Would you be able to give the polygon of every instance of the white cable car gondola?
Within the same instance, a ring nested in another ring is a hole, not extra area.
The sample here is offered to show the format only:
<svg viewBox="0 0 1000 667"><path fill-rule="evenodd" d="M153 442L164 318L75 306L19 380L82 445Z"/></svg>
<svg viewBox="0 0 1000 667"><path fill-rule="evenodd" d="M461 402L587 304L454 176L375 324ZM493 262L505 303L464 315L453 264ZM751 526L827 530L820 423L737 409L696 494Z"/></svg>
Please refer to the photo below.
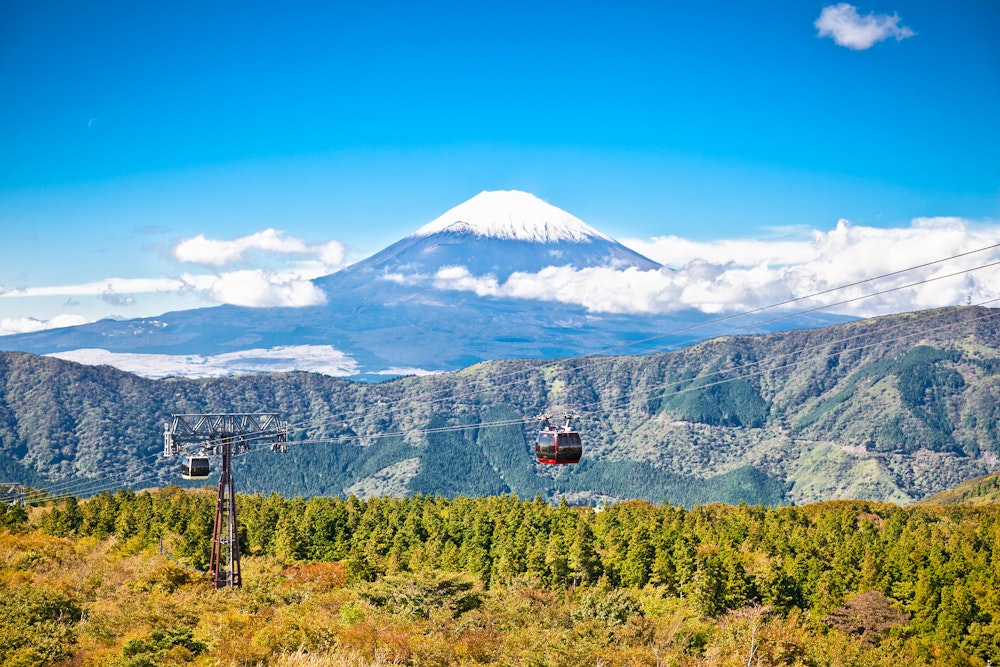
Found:
<svg viewBox="0 0 1000 667"><path fill-rule="evenodd" d="M186 456L181 467L181 478L188 480L199 480L207 478L210 473L210 468L209 459L205 457L200 457Z"/></svg>

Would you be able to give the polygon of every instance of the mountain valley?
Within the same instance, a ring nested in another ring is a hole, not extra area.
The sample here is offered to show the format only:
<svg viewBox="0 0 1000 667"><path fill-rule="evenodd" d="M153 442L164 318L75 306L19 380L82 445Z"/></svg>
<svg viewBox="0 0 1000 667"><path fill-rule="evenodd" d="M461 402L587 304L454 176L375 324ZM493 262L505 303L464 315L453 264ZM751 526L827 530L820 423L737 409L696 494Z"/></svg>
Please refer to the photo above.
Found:
<svg viewBox="0 0 1000 667"><path fill-rule="evenodd" d="M162 425L175 413L280 411L294 429L287 456L256 450L238 459L236 471L240 491L297 495L516 495L589 504L632 498L686 505L711 502L783 504L856 497L907 504L999 468L1000 436L997 425L1000 390L1000 344L995 309L960 307L877 318L817 329L721 338L675 351L645 355L577 357L559 360L503 360L482 362L456 372L370 384L301 372L246 375L213 379L146 379L120 371L21 353L0 353L0 461L6 478L84 495L119 486L163 485L176 482L179 461L162 459ZM586 450L580 465L555 468L534 463L530 450L540 415L577 412Z"/></svg>

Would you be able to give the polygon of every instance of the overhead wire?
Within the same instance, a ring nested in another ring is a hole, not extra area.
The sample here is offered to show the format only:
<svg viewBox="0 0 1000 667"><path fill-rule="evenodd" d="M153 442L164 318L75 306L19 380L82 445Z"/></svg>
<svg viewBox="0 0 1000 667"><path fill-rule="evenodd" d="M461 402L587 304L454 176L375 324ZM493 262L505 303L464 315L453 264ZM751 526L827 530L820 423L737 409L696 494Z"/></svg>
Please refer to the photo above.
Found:
<svg viewBox="0 0 1000 667"><path fill-rule="evenodd" d="M289 444L294 446L310 444L340 444L351 441L376 440L406 436L432 434L516 425L524 425L538 421L534 418L522 418L470 424L458 424L430 429L417 429L362 435L348 435L331 438L297 441ZM736 372L763 363L762 361L755 361L739 366L731 367L696 376L680 381L671 381L637 390L615 400L618 402L642 393L650 394L654 390L673 385L690 384L717 375ZM840 349L823 356L828 357L879 346L918 336L923 336L928 333L961 325L968 321L964 320L913 332L887 339L880 339L867 344L849 348ZM707 384L700 384L676 390L675 394L691 392L743 379L771 371L775 371L793 367L812 360L812 358L778 367L769 368L736 377L726 378ZM812 349L837 345L844 342L872 335L868 332L824 342L803 350L788 353L779 357L799 355ZM976 321L1000 316L1000 312L991 312L971 320ZM605 406L607 401L601 400L583 406ZM993 299L978 305L1000 301L1000 299ZM893 328L902 328L906 323L902 323Z"/></svg>
<svg viewBox="0 0 1000 667"><path fill-rule="evenodd" d="M154 467L154 463L162 456L162 452L156 452L130 461L133 467L99 477L75 477L55 484L30 491L25 496L26 502L30 503L64 499L76 495L95 495L108 489L132 487L148 481L152 481L162 477L163 468ZM249 435L243 437L243 442L252 442L269 439L269 436ZM141 470L149 468L147 472L138 475ZM121 483L129 480L128 484Z"/></svg>
<svg viewBox="0 0 1000 667"><path fill-rule="evenodd" d="M814 298L902 274L994 249L1000 248L1000 243L997 243L936 260L857 281L818 291L811 294L793 298L777 303L742 312L719 317L704 323L700 323L638 341L631 342L610 348L611 351L652 341L696 329L710 324L714 324L782 307L805 300ZM850 301L835 303L793 314L781 319L810 313L844 304ZM760 326L777 320L753 323L747 326ZM913 284L923 284L923 280ZM878 292L868 296L878 296ZM992 267L996 263L987 265Z"/></svg>
<svg viewBox="0 0 1000 667"><path fill-rule="evenodd" d="M1000 264L1000 262L993 263L960 271L945 275L914 282L909 284L892 288L878 292L861 296L822 306L805 311L786 315L763 322L757 322L748 326L758 326L803 314L837 306L856 301L869 298L891 292L916 286L922 284L955 276L986 268ZM64 489L59 495L67 495L73 493L79 493L85 491L93 491L93 478L89 478L81 481L77 487L70 486ZM854 286L892 275L897 275L906 271L902 270L864 281L858 281L842 287L843 288ZM543 366L534 368L529 370L536 371L542 368L560 364L564 364L567 360L559 360ZM952 257L959 257L964 256L992 248L997 246L990 246L979 250L960 254ZM937 261L923 264L912 268L922 268L946 260L939 260ZM747 328L745 327L737 327L721 334L717 333L715 335L722 335ZM716 322L731 319L739 315L732 315L716 319ZM451 430L455 430L451 427L443 427L440 432ZM368 439L372 436L357 436L357 439ZM766 307L751 312L759 312L765 310L771 307ZM515 421L526 423L535 419L529 420L517 420ZM295 441L303 444L310 441ZM146 458L151 458L157 455L153 454ZM50 487L47 491L57 490ZM801 297L799 300L810 297ZM828 292L832 290L827 290L821 293ZM519 371L519 373L523 373L527 371ZM507 385L500 385L501 388ZM498 387L494 384L494 388Z"/></svg>
<svg viewBox="0 0 1000 667"><path fill-rule="evenodd" d="M930 262L850 283L745 312L728 315L641 340L610 347L589 355L577 355L579 359L591 359L582 363L594 363L611 352L686 332L699 328L742 317L893 276L1000 247L999 243ZM893 292L999 265L1000 261L922 280L837 302L730 329L724 332L713 332L715 337L823 310ZM75 483L66 479L45 488L36 490L33 500L56 499L94 490L95 478L86 478ZM430 429L399 431L389 434L343 436L335 439L292 440L288 444L309 444L378 439L385 437L396 437L417 433L436 433L475 428L475 425L458 425ZM493 382L491 389L499 389L533 379L542 370L565 365L568 359L559 359L500 375L500 379L528 374L532 377L498 385ZM150 473L136 477L132 472L123 472L118 479L101 478L102 484L97 485L97 493L108 488L125 486L115 483L132 476L132 486L141 481L160 476L161 471L155 469ZM347 419L350 414L337 415L296 423L299 429ZM445 400L457 400L475 393L454 396L446 387L430 394L441 397L429 404ZM537 418L498 421L495 426L533 423ZM138 460L155 459L159 454L151 454ZM482 426L494 426L491 422ZM59 491L54 496L51 491Z"/></svg>
<svg viewBox="0 0 1000 667"><path fill-rule="evenodd" d="M137 487L148 481L154 481L160 476L160 471L152 468L147 472L137 475L119 473L97 478L85 478L75 487L69 487L56 493L49 493L47 488L35 489L26 495L25 502L31 504L58 502L73 497L91 497L106 491Z"/></svg>
<svg viewBox="0 0 1000 667"><path fill-rule="evenodd" d="M35 489L26 494L26 502L41 502L53 500L59 500L78 495L95 495L109 488L123 488L137 486L141 483L160 476L163 470L153 466L162 453L155 453L129 461L134 465L127 469L105 474L99 477L75 477L56 484Z"/></svg>
<svg viewBox="0 0 1000 667"><path fill-rule="evenodd" d="M162 468L154 467L154 463L162 457L162 451L130 460L131 468L98 477L72 478L41 488L30 491L25 496L27 503L63 499L75 495L94 495L110 488L121 488L135 486L142 482L161 477L163 472ZM268 439L268 436L249 435L242 438L245 443ZM138 474L141 470L149 468L149 472ZM133 483L121 484L128 479Z"/></svg>
<svg viewBox="0 0 1000 667"><path fill-rule="evenodd" d="M642 344L758 313L891 277L994 249L1000 247L999 243L887 273L870 278L849 283L746 312L728 315L680 328L655 336L618 345L585 355L578 355L573 358L594 359L591 363L611 352ZM725 335L833 308L857 301L897 291L999 265L1000 261L922 280L861 296L790 313L762 321L758 321L710 334L714 337ZM493 378L492 387L499 388L527 381L534 376L504 384L497 384L495 380L508 378L529 373L536 373L545 369L559 367L566 364L567 359L560 359L538 364L530 368L509 372ZM290 423L293 428L306 429L347 420L351 415L343 413L322 418ZM456 400L447 387L431 393L427 397L441 396L441 400ZM429 400L426 404L433 405L437 401ZM687 343L699 342L695 340Z"/></svg>
<svg viewBox="0 0 1000 667"><path fill-rule="evenodd" d="M878 296L923 284L960 275L984 268L1000 265L1000 261L954 273L927 279L917 282L891 288L870 294L848 299L829 305L828 307L833 307L873 297ZM817 308L775 318L754 325L769 324L803 314L808 314L821 308ZM728 335L744 329L744 327L738 327L717 334L717 338ZM992 299L983 303L992 303L1000 299Z"/></svg>
<svg viewBox="0 0 1000 667"><path fill-rule="evenodd" d="M669 394L680 394L692 391L701 391L711 387L798 365L812 359L806 359L799 362L748 373L706 384L692 384L698 381L717 375L738 372L750 367L760 365L762 361L750 362L741 366L727 368L693 377L681 382L668 382L634 391L610 404L605 400L583 405L583 416L595 411L585 409L593 405L602 406L606 409L642 393L652 398L652 390L688 383L689 387L673 391L665 390L659 397ZM534 418L520 418L470 424L458 424L439 427L361 435L343 436L335 438L295 441L289 445L324 444L342 444L353 441L368 441L418 435L430 435L443 433L518 425L523 426L538 420ZM58 500L83 492L93 495L109 489L136 486L141 482L159 478L161 470L151 469L147 474L135 476L134 472L125 473L102 480L95 486L92 479L83 481L76 492L67 491L45 498L29 498L27 502ZM853 348L839 349L825 356L832 356L887 344L965 323L965 320L927 329L923 329L892 338L879 340ZM861 333L782 355L778 357L796 356L815 348L842 344L847 341L871 335L870 333ZM995 317L999 313L988 313L977 318L972 321ZM255 449L240 455L244 456L264 450ZM994 299L976 305L983 305L1000 300ZM129 484L120 484L126 478L130 480ZM903 327L904 322L892 328Z"/></svg>
<svg viewBox="0 0 1000 667"><path fill-rule="evenodd" d="M85 478L71 477L41 488L36 489L25 496L28 501L51 497L61 496L69 490L80 491L91 485L98 485L107 477L89 477ZM134 463L139 463L140 468L144 467L143 461L155 458L159 454L151 454L140 458L130 460ZM119 475L126 476L132 473L127 471L120 471Z"/></svg>
<svg viewBox="0 0 1000 667"><path fill-rule="evenodd" d="M643 392L652 399L668 395L669 390L654 397L651 390L662 389L670 385L679 386L685 384L690 386L672 392L678 394L693 391L700 391L711 387L760 375L770 372L776 372L810 362L813 358L804 359L798 362L765 368L735 377L721 379L712 383L694 385L697 381L712 377L739 372L775 359L770 358L718 370L680 381L669 382L638 390L625 396L632 397ZM882 339L866 344L853 347L836 349L818 358L828 358L904 340L910 338L925 336L930 333L976 321L990 319L1000 316L1000 312L990 312L978 317L945 324L937 327L925 328L888 339ZM781 358L797 356L815 349L834 346L856 339L871 336L869 331L852 336L819 343L813 346L779 355L775 358ZM980 306L1000 301L999 297L976 305ZM890 329L907 327L910 323L903 322ZM606 402L600 400L597 405L606 406Z"/></svg>

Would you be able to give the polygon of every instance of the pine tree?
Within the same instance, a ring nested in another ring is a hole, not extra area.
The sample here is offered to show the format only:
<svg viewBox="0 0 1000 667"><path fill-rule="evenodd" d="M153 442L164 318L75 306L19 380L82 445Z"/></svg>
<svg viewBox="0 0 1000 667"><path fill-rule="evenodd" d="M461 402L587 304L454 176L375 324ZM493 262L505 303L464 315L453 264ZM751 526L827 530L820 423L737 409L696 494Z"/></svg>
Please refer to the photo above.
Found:
<svg viewBox="0 0 1000 667"><path fill-rule="evenodd" d="M586 520L582 519L578 521L572 545L569 554L569 565L571 576L580 583L589 583L597 581L602 573L601 560L595 548L595 537L589 524Z"/></svg>

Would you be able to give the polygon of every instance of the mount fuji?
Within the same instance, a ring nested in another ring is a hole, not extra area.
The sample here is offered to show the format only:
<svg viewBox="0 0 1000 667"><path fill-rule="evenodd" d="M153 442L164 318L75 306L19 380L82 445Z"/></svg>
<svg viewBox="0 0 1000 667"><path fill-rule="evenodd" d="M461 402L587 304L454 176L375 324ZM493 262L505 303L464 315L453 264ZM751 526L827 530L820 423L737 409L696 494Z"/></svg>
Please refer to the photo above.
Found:
<svg viewBox="0 0 1000 667"><path fill-rule="evenodd" d="M331 297L346 290L362 290L356 295L366 301L375 293L398 304L401 297L436 303L448 292L467 291L475 281L481 293L494 285L498 288L516 274L533 274L550 267L572 267L576 269L604 267L661 270L661 265L627 248L573 216L524 192L505 191L481 193L371 257L339 272L313 281ZM456 294L450 294L453 306Z"/></svg>
<svg viewBox="0 0 1000 667"><path fill-rule="evenodd" d="M698 340L732 329L732 322L713 324L705 313L685 308L666 314L607 312L559 301L556 294L540 291L532 276L547 275L555 280L571 281L579 271L671 271L633 251L566 212L522 191L481 192L371 257L312 282L326 294L326 303L317 306L255 308L229 305L167 313L157 317L120 321L106 320L79 326L1 337L0 349L50 355L91 364L106 364L149 377L226 375L236 373L305 370L361 379L456 370L482 360L508 358L551 358L614 352L642 353L691 343L693 338L668 333L700 325ZM750 333L827 325L845 319L812 314L746 330Z"/></svg>

